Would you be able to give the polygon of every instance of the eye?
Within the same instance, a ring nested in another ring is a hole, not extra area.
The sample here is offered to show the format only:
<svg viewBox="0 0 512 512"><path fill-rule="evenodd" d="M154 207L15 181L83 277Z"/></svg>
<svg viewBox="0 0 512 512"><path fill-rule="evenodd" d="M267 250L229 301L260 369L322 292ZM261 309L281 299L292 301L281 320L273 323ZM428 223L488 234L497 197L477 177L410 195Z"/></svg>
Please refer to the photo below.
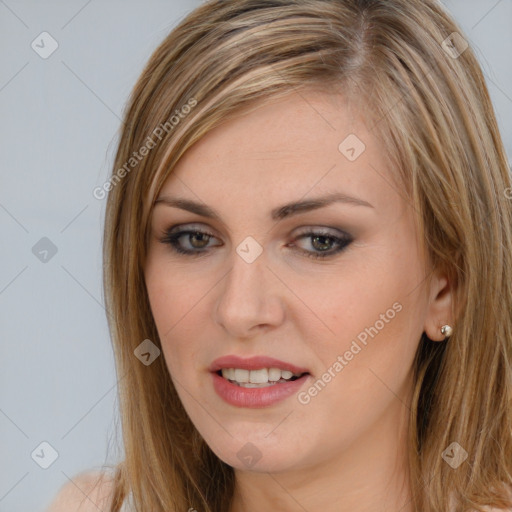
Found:
<svg viewBox="0 0 512 512"><path fill-rule="evenodd" d="M299 235L295 240L300 240L305 238L310 240L314 251L304 250L301 251L305 256L317 259L320 258L325 258L336 255L346 249L353 239L348 233L344 233L341 237L335 235L329 232L322 230L310 230ZM333 245L336 249L332 249Z"/></svg>
<svg viewBox="0 0 512 512"><path fill-rule="evenodd" d="M167 229L160 242L171 246L172 250L179 254L196 257L204 255L209 251L206 249L211 239L216 238L212 234L199 229L177 230L178 226ZM310 239L312 250L305 250L301 249L298 251L307 257L318 259L333 256L344 250L353 240L352 236L342 231L342 236L337 236L330 232L323 230L309 230L298 235L292 244L286 245L294 247L297 240ZM182 242L186 242L189 247L183 247Z"/></svg>
<svg viewBox="0 0 512 512"><path fill-rule="evenodd" d="M205 253L207 251L195 249L204 249L207 245L210 239L215 237L211 234L197 229L193 229L176 231L175 228L169 228L160 242L170 245L173 250L178 253L181 254L193 256L199 256ZM191 248L185 248L182 246L180 241L182 238L190 243Z"/></svg>

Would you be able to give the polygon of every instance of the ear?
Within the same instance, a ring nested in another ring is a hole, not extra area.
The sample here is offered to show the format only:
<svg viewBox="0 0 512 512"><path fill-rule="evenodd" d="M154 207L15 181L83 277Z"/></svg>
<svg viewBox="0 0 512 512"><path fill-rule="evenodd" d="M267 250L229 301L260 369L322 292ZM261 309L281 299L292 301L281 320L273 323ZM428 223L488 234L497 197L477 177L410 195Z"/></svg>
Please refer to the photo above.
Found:
<svg viewBox="0 0 512 512"><path fill-rule="evenodd" d="M444 325L450 325L453 329L455 318L453 317L455 293L455 285L453 281L449 279L446 273L442 272L435 272L430 280L428 309L425 319L424 330L429 339L433 341L444 341L446 336L441 333L441 327Z"/></svg>

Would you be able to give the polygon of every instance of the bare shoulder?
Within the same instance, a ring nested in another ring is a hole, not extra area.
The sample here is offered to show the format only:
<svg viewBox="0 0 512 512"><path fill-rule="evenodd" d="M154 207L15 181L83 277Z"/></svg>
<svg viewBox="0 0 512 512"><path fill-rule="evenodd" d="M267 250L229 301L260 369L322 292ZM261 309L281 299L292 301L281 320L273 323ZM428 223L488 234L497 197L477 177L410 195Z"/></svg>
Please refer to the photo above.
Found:
<svg viewBox="0 0 512 512"><path fill-rule="evenodd" d="M45 512L96 512L99 510L107 511L111 503L113 487L112 480L112 476L103 472L95 472L91 471L77 475L61 487L54 499Z"/></svg>

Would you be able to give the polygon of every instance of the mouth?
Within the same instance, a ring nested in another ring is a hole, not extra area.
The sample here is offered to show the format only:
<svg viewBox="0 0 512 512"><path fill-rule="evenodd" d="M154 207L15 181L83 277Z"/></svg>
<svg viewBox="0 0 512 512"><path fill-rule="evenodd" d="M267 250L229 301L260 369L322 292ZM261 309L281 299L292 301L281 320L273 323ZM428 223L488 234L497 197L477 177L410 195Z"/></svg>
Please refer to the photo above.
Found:
<svg viewBox="0 0 512 512"><path fill-rule="evenodd" d="M227 355L214 360L209 368L209 371L237 386L248 388L267 387L291 382L297 380L306 375L310 375L309 370L281 360L261 355L244 358L237 355Z"/></svg>
<svg viewBox="0 0 512 512"><path fill-rule="evenodd" d="M233 406L244 408L257 408L273 406L297 393L300 389L312 375L308 369L271 357L260 355L245 358L233 354L221 357L212 362L208 369L212 377L213 388L224 401Z"/></svg>
<svg viewBox="0 0 512 512"><path fill-rule="evenodd" d="M284 370L274 367L249 370L242 368L222 368L215 372L220 377L237 386L245 388L261 388L273 386L294 381L306 375L310 375L309 372L298 372L294 373L289 370Z"/></svg>

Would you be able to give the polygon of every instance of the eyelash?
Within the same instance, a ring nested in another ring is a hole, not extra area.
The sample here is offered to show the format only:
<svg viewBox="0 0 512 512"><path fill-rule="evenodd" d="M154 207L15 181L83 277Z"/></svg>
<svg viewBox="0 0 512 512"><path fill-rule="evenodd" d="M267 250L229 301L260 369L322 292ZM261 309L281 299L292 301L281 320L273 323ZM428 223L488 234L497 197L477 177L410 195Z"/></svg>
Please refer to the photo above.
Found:
<svg viewBox="0 0 512 512"><path fill-rule="evenodd" d="M301 249L300 252L307 257L315 259L321 259L330 257L340 253L346 249L354 239L348 234L342 238L333 235L321 230L317 231L310 230L299 235L295 240L299 240L303 238L323 237L331 240L338 245L338 249L330 252L325 252L315 253ZM216 238L212 234L199 230L184 230L173 233L173 228L169 228L166 232L165 236L159 242L169 245L173 251L179 254L195 257L199 257L205 254L208 250L191 250L183 249L179 244L179 239L185 235L203 235L212 238Z"/></svg>

